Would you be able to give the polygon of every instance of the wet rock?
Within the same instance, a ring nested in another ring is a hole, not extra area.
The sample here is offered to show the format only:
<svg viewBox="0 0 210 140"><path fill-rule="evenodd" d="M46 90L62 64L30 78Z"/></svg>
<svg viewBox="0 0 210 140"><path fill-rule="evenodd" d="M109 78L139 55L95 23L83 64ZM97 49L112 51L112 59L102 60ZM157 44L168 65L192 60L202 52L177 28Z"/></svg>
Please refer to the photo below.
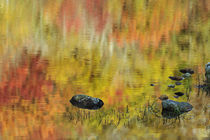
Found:
<svg viewBox="0 0 210 140"><path fill-rule="evenodd" d="M175 85L182 85L182 83L180 82L175 82Z"/></svg>
<svg viewBox="0 0 210 140"><path fill-rule="evenodd" d="M154 84L150 84L150 86L156 86Z"/></svg>
<svg viewBox="0 0 210 140"><path fill-rule="evenodd" d="M204 88L208 86L205 84L202 85L198 85L194 86L200 89L201 88L205 89Z"/></svg>
<svg viewBox="0 0 210 140"><path fill-rule="evenodd" d="M206 81L209 87L210 87L210 62L208 62L205 67L205 73Z"/></svg>
<svg viewBox="0 0 210 140"><path fill-rule="evenodd" d="M174 98L179 98L179 96L174 96Z"/></svg>
<svg viewBox="0 0 210 140"><path fill-rule="evenodd" d="M185 94L181 92L175 92L177 93L173 93L178 96L183 96Z"/></svg>
<svg viewBox="0 0 210 140"><path fill-rule="evenodd" d="M181 92L177 92L173 94L177 95L175 96L173 97L176 98L177 98L184 95L185 94Z"/></svg>
<svg viewBox="0 0 210 140"><path fill-rule="evenodd" d="M187 78L191 77L191 74L190 73L186 73L182 75L182 77Z"/></svg>
<svg viewBox="0 0 210 140"><path fill-rule="evenodd" d="M161 100L167 100L168 98L168 96L166 95L162 95L158 98Z"/></svg>
<svg viewBox="0 0 210 140"><path fill-rule="evenodd" d="M104 104L102 100L97 98L92 97L85 95L76 95L72 97L70 101L71 104L75 106L80 108L93 110L100 109Z"/></svg>
<svg viewBox="0 0 210 140"><path fill-rule="evenodd" d="M186 69L180 69L180 72L186 74L184 73L194 74L194 70L193 70L189 68L184 68Z"/></svg>
<svg viewBox="0 0 210 140"><path fill-rule="evenodd" d="M175 88L175 85L171 84L167 86L170 88Z"/></svg>
<svg viewBox="0 0 210 140"><path fill-rule="evenodd" d="M162 116L169 119L178 117L180 115L187 112L191 111L193 107L192 105L186 102L178 102L171 100L163 100L162 103Z"/></svg>
<svg viewBox="0 0 210 140"><path fill-rule="evenodd" d="M183 77L177 76L169 76L169 77L171 80L180 81L184 79Z"/></svg>

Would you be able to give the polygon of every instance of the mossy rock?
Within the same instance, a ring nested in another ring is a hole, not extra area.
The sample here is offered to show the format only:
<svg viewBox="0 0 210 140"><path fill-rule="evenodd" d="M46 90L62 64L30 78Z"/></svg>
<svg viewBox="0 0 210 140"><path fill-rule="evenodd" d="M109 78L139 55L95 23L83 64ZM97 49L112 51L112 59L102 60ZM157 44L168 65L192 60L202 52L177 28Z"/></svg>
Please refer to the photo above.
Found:
<svg viewBox="0 0 210 140"><path fill-rule="evenodd" d="M192 105L186 102L178 102L171 100L163 100L162 103L162 116L166 118L175 118L184 113L191 111L193 107Z"/></svg>

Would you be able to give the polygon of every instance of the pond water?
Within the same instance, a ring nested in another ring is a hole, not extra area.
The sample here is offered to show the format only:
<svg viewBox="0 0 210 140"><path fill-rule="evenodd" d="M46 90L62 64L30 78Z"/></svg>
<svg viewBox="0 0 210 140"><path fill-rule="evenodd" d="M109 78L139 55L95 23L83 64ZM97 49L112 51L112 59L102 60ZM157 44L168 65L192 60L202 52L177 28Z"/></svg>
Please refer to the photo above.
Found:
<svg viewBox="0 0 210 140"><path fill-rule="evenodd" d="M210 4L208 0L89 0L33 0L0 0L0 115L0 139L110 139L208 139L210 135L210 112L209 95L197 89L196 85L202 84L205 79L205 64L210 61ZM193 110L180 116L180 120L161 118L161 101L157 98L163 94L167 95L170 100L188 102L193 105ZM76 108L68 101L76 94L83 94L102 99L105 105L100 110L89 110ZM195 72L190 78L183 80L181 85L177 85L173 88L168 88L168 84L176 83L167 77L183 75L178 71L182 68L192 68ZM174 99L175 92L182 92L186 94Z"/></svg>

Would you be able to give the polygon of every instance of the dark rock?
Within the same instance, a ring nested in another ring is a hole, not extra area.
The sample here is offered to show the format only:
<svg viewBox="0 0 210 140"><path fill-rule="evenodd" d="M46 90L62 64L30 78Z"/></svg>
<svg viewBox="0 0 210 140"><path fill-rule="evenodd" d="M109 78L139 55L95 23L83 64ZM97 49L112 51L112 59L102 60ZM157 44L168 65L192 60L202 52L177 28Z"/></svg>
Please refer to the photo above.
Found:
<svg viewBox="0 0 210 140"><path fill-rule="evenodd" d="M178 96L174 96L174 98L177 98L181 96L176 95Z"/></svg>
<svg viewBox="0 0 210 140"><path fill-rule="evenodd" d="M173 94L177 95L175 96L173 97L176 98L177 98L184 95L185 94L181 92L177 92Z"/></svg>
<svg viewBox="0 0 210 140"><path fill-rule="evenodd" d="M210 62L208 62L205 67L205 74L207 86L210 88Z"/></svg>
<svg viewBox="0 0 210 140"><path fill-rule="evenodd" d="M181 92L175 92L177 93L173 93L178 96L183 96L185 94Z"/></svg>
<svg viewBox="0 0 210 140"><path fill-rule="evenodd" d="M182 85L182 83L180 82L175 82L175 85Z"/></svg>
<svg viewBox="0 0 210 140"><path fill-rule="evenodd" d="M158 98L161 100L167 100L168 98L168 96L166 95L162 95Z"/></svg>
<svg viewBox="0 0 210 140"><path fill-rule="evenodd" d="M205 89L207 86L207 84L202 84L204 85L196 85L195 87L199 88L200 90L200 88Z"/></svg>
<svg viewBox="0 0 210 140"><path fill-rule="evenodd" d="M150 84L150 86L156 86L154 84Z"/></svg>
<svg viewBox="0 0 210 140"><path fill-rule="evenodd" d="M93 110L100 109L104 104L102 100L97 98L92 97L85 95L76 95L72 97L70 101L71 104L77 107L85 109L89 109Z"/></svg>
<svg viewBox="0 0 210 140"><path fill-rule="evenodd" d="M171 84L167 86L170 88L175 88L175 85Z"/></svg>
<svg viewBox="0 0 210 140"><path fill-rule="evenodd" d="M180 69L180 72L183 73L187 73L194 74L194 70L193 70L189 68L184 68L186 69Z"/></svg>
<svg viewBox="0 0 210 140"><path fill-rule="evenodd" d="M180 81L184 79L183 77L177 76L169 76L169 77L171 80Z"/></svg>
<svg viewBox="0 0 210 140"><path fill-rule="evenodd" d="M186 102L178 102L171 100L163 100L162 103L162 116L169 119L178 117L180 115L187 112L191 111L193 107L192 105Z"/></svg>

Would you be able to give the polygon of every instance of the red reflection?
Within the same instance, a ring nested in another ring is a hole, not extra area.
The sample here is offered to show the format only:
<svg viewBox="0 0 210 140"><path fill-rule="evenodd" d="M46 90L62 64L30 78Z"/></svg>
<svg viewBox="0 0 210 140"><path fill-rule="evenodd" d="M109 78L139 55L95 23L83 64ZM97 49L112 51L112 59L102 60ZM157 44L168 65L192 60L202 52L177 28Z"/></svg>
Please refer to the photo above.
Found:
<svg viewBox="0 0 210 140"><path fill-rule="evenodd" d="M47 89L47 91L51 92L53 87L53 84L51 80L46 80L46 70L48 65L48 61L43 59L40 57L40 53L36 55L29 55L26 51L22 54L21 58L20 63L17 67L15 66L11 66L8 70L5 66L5 70L3 67L4 74L4 78L3 76L1 83L0 81L0 104L10 103L14 101L18 98L32 100L30 99L38 98L38 99L44 96L45 92L44 94L43 88Z"/></svg>
<svg viewBox="0 0 210 140"><path fill-rule="evenodd" d="M60 10L60 11L59 15L57 19L58 27L59 25L61 29L65 28L67 32L68 32L74 29L75 29L77 32L82 25L82 22L81 15L79 15L78 10L78 5L75 0L64 0L62 3Z"/></svg>
<svg viewBox="0 0 210 140"><path fill-rule="evenodd" d="M95 22L96 26L96 30L100 32L104 29L104 27L107 22L108 14L107 9L105 9L106 7L106 2L108 1L104 0L86 0L85 7L88 14L89 19L90 18L93 18Z"/></svg>

